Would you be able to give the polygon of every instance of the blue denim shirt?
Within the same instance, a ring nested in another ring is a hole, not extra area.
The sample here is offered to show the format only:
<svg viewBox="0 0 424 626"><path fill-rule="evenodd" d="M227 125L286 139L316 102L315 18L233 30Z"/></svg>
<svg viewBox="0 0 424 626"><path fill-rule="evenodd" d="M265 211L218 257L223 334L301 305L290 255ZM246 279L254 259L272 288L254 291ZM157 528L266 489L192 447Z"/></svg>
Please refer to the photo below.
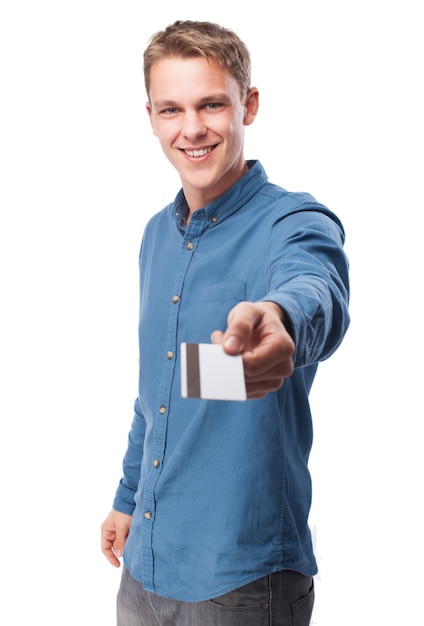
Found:
<svg viewBox="0 0 424 626"><path fill-rule="evenodd" d="M344 231L337 217L308 194L288 192L270 183L259 161L251 161L248 172L216 201L194 212L187 227L183 223L188 208L181 190L173 203L152 218L145 229L140 252L139 391L123 466L124 473L115 497L113 508L134 516L124 552L124 563L132 575L148 590L164 596L187 601L199 601L215 597L269 573L287 568L312 576L317 571L308 524L312 488L307 460L312 442L312 427L308 396L320 360L328 358L339 345L348 326L348 265L343 249ZM279 390L261 399L242 402L185 399L180 396L180 342L209 342L212 330L225 330L228 313L236 303L243 301L271 300L279 304L288 314L296 347L294 373Z"/></svg>

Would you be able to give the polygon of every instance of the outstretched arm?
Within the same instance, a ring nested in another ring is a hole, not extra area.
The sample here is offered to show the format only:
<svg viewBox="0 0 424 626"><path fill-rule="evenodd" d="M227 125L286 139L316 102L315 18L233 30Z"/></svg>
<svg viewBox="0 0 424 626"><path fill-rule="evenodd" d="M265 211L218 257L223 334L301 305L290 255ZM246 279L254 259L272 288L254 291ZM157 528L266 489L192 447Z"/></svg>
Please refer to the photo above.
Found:
<svg viewBox="0 0 424 626"><path fill-rule="evenodd" d="M293 357L295 350L295 346L288 329L289 323L281 307L272 302L260 301L262 302L240 302L229 312L228 323L225 333L218 331L212 332L212 343L221 344L228 354L242 354L245 374L247 397L250 399L261 398L271 391L275 391L281 387L285 379L293 373Z"/></svg>

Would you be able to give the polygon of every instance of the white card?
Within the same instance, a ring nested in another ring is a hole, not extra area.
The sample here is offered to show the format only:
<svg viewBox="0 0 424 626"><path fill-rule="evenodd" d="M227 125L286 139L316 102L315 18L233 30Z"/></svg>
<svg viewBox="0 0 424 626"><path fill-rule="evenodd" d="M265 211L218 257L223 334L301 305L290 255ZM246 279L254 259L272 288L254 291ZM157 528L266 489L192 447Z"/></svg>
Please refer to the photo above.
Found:
<svg viewBox="0 0 424 626"><path fill-rule="evenodd" d="M246 391L242 358L242 355L227 355L220 344L201 344L181 343L181 395L186 398L198 398L214 400L246 400Z"/></svg>

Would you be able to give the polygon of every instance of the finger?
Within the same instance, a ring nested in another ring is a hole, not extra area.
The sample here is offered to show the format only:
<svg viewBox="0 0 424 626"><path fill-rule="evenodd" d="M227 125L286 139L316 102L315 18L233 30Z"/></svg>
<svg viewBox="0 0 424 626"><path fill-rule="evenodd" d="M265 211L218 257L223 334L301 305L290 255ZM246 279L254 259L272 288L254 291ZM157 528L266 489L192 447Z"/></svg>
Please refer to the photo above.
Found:
<svg viewBox="0 0 424 626"><path fill-rule="evenodd" d="M282 385L284 381L288 376L281 375L280 373L272 374L267 374L260 376L251 376L245 375L245 383L252 391L254 387L261 387L265 388L269 391L279 389Z"/></svg>
<svg viewBox="0 0 424 626"><path fill-rule="evenodd" d="M223 346L225 351L230 354L240 354L246 347L252 335L254 329L258 322L262 318L262 313L252 303L246 302L242 302L237 305L230 311L227 322L227 328L224 335Z"/></svg>
<svg viewBox="0 0 424 626"><path fill-rule="evenodd" d="M281 375L279 372L271 375L269 374L251 376L245 374L245 384L251 386L256 385L260 385L266 387L270 390L272 389L274 390L280 388L283 382L287 378L289 378L290 374L286 375Z"/></svg>
<svg viewBox="0 0 424 626"><path fill-rule="evenodd" d="M113 550L114 554L118 557L121 557L123 553L126 541L127 535L127 534L122 535L122 534L117 533L116 539L113 543Z"/></svg>
<svg viewBox="0 0 424 626"><path fill-rule="evenodd" d="M118 568L122 565L121 564L120 560L117 558L112 549L108 551L103 551L103 552L108 560L114 567Z"/></svg>
<svg viewBox="0 0 424 626"><path fill-rule="evenodd" d="M277 391L284 385L285 378L279 378L277 379L268 379L264 381L255 381L250 383L246 382L246 395L248 399L254 399L261 398L265 397L268 393Z"/></svg>
<svg viewBox="0 0 424 626"><path fill-rule="evenodd" d="M115 553L113 547L113 542L102 537L101 548L103 553L109 562L115 567L120 567L120 562Z"/></svg>
<svg viewBox="0 0 424 626"><path fill-rule="evenodd" d="M222 331L216 330L211 335L211 340L213 344L222 344L224 336L224 334Z"/></svg>
<svg viewBox="0 0 424 626"><path fill-rule="evenodd" d="M282 356L281 350L277 350L274 354L266 352L266 360L261 358L261 349L254 349L243 354L243 365L245 377L248 381L284 378L292 375L294 367L293 358L291 355L287 356Z"/></svg>

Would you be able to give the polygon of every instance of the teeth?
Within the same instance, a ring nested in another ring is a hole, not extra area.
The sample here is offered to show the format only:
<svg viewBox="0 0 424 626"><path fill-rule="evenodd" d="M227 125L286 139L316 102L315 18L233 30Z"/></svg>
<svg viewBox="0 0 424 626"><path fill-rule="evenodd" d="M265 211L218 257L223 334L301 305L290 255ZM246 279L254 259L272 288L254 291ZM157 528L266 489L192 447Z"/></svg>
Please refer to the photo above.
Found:
<svg viewBox="0 0 424 626"><path fill-rule="evenodd" d="M203 156L208 153L211 152L212 148L210 147L209 147L205 149L193 150L187 150L185 151L188 156L193 157L199 157Z"/></svg>

